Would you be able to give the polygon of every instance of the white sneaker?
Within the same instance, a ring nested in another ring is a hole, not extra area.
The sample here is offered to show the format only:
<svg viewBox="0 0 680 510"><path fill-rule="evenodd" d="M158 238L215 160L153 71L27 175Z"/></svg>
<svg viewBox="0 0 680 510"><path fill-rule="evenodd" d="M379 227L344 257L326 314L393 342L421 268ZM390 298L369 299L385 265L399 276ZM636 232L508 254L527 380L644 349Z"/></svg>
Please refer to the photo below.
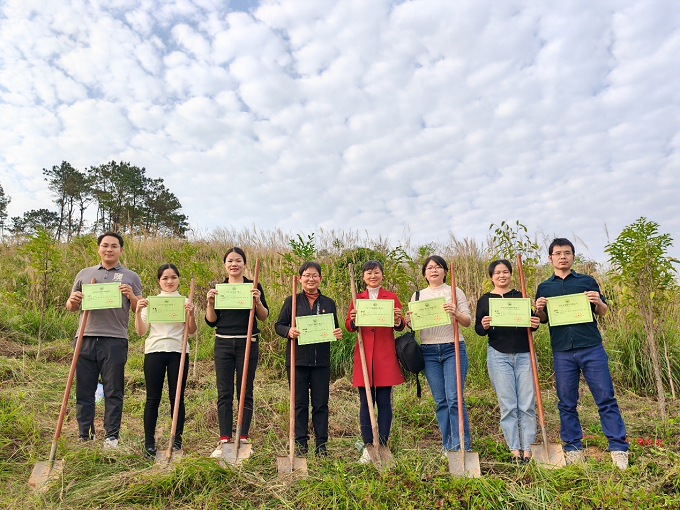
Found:
<svg viewBox="0 0 680 510"><path fill-rule="evenodd" d="M227 444L231 441L227 439L224 439L219 441L217 448L213 451L210 457L213 458L222 458L223 456L223 447L222 449L223 444Z"/></svg>
<svg viewBox="0 0 680 510"><path fill-rule="evenodd" d="M627 469L628 465L628 459L629 455L628 451L610 451L611 457L613 462L618 469L623 470Z"/></svg>
<svg viewBox="0 0 680 510"><path fill-rule="evenodd" d="M368 451L366 447L364 447L360 458L357 463L363 464L367 464L371 462L371 459Z"/></svg>
<svg viewBox="0 0 680 510"><path fill-rule="evenodd" d="M583 450L573 450L571 451L565 451L566 463L569 464L573 464L577 465L585 463L585 459Z"/></svg>
<svg viewBox="0 0 680 510"><path fill-rule="evenodd" d="M103 448L106 449L114 449L118 447L119 440L116 438L112 437L108 437L104 439Z"/></svg>

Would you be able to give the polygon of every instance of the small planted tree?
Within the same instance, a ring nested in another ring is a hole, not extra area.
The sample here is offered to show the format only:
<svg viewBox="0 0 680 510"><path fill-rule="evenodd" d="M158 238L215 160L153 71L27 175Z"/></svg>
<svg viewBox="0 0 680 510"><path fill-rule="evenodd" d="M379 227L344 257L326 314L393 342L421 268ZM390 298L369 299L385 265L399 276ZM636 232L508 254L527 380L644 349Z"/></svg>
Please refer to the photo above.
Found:
<svg viewBox="0 0 680 510"><path fill-rule="evenodd" d="M642 217L630 225L625 227L614 242L608 244L605 249L609 255L613 270L611 275L614 282L619 285L627 319L641 326L645 336L644 344L645 350L652 367L662 420L666 423L666 406L660 358L660 344L659 339L663 330L663 319L674 295L677 291L675 278L676 272L673 259L666 252L672 245L672 239L669 234L660 234L657 223ZM668 374L672 385L672 373Z"/></svg>
<svg viewBox="0 0 680 510"><path fill-rule="evenodd" d="M522 254L522 261L528 289L534 291L539 282L536 281L537 269L541 259L540 247L536 241L530 238L527 227L517 220L514 224L502 220L499 225L491 224L489 228L491 232L491 254L494 259L503 258L513 262L517 253ZM518 279L516 284L519 284Z"/></svg>
<svg viewBox="0 0 680 510"><path fill-rule="evenodd" d="M61 253L57 247L57 241L52 237L48 231L43 228L38 228L27 243L23 246L22 250L29 255L30 259L29 266L32 270L31 275L32 284L36 287L40 306L40 317L38 333L38 348L36 359L39 358L41 352L43 331L47 304L47 298L50 288L50 284L53 277L59 269L61 261Z"/></svg>

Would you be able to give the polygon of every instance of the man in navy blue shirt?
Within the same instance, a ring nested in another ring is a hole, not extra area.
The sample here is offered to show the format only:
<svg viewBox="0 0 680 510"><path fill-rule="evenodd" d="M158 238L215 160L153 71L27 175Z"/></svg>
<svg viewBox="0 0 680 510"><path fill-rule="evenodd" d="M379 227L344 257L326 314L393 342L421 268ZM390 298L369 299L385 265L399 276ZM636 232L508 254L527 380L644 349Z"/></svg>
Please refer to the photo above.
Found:
<svg viewBox="0 0 680 510"><path fill-rule="evenodd" d="M626 469L628 465L628 445L625 428L615 396L608 361L594 315L591 322L550 327L551 345L553 352L556 388L559 400L560 430L568 463L583 463L582 431L577 409L580 375L583 375L598 407L602 429L608 440L612 460L619 469ZM574 245L566 238L556 238L549 246L549 260L554 268L554 274L538 286L536 297L536 313L543 323L548 322L547 298L572 294L585 293L594 314L602 316L607 313L608 307L596 281L592 276L577 273L571 269L575 258Z"/></svg>

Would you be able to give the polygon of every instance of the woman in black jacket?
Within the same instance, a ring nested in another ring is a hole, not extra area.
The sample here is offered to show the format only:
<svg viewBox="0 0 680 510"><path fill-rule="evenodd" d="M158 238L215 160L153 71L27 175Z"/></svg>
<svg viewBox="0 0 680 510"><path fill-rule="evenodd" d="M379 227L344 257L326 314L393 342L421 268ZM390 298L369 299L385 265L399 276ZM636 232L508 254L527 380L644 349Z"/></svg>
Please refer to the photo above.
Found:
<svg viewBox="0 0 680 510"><path fill-rule="evenodd" d="M509 261L502 259L491 263L488 271L494 285L494 289L480 297L477 304L475 330L481 336L488 335L487 360L488 373L497 396L501 414L500 424L506 441L515 460L528 462L532 455L530 447L536 438L535 395L526 327L490 327L489 298L523 298L518 290L510 290L512 267ZM535 331L539 325L539 318L532 314L531 327Z"/></svg>
<svg viewBox="0 0 680 510"><path fill-rule="evenodd" d="M214 358L218 396L217 410L220 433L220 442L216 450L212 453L212 457L222 457L222 444L232 441L234 382L234 373L236 373L236 388L240 389L245 355L246 341L250 310L246 309L215 309L215 298L217 291L212 288L208 293L205 319L208 326L216 328L214 351ZM252 341L249 360L241 437L234 439L246 442L253 412L253 382L259 354L257 338L259 331L257 320L264 321L268 316L269 312L262 287L258 282L257 288L251 291L255 301L255 321L253 326ZM223 283L232 284L253 283L243 275L246 262L246 255L239 247L233 247L227 251L224 257L224 264L228 275Z"/></svg>
<svg viewBox="0 0 680 510"><path fill-rule="evenodd" d="M286 366L290 381L291 362L290 357L290 341L296 341L296 354L294 362L295 372L295 439L300 453L305 454L308 448L308 419L310 394L312 409L312 420L315 436L315 450L317 455L325 455L328 436L328 409L330 374L330 341L303 345L297 344L300 331L291 322L292 296L288 296L285 300L275 327L277 334L289 340L286 352ZM304 262L299 269L299 280L303 290L296 296L296 317L326 314L333 314L335 328L332 335L339 340L342 336L336 313L336 305L332 299L321 294L319 287L322 278L320 265L315 262Z"/></svg>

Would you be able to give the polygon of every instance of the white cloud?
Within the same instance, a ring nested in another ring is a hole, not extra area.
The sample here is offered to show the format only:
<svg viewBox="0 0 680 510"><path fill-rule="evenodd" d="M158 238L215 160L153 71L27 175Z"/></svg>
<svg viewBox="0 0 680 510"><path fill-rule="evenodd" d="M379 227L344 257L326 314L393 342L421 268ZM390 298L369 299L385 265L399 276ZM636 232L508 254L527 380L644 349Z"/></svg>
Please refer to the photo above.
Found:
<svg viewBox="0 0 680 510"><path fill-rule="evenodd" d="M657 1L547 3L431 0L393 1L333 0L265 0L256 9L248 2L233 3L241 12L217 0L81 2L41 2L9 0L0 9L0 181L12 198L11 215L49 202L41 169L66 160L82 168L119 158L147 168L148 175L161 176L180 198L191 221L203 228L252 225L289 231L348 228L400 239L407 225L416 244L447 239L449 230L459 237L485 238L489 223L517 219L546 235L576 233L601 260L605 222L611 234L642 215L655 220L680 243L677 170L680 159L680 5Z"/></svg>

